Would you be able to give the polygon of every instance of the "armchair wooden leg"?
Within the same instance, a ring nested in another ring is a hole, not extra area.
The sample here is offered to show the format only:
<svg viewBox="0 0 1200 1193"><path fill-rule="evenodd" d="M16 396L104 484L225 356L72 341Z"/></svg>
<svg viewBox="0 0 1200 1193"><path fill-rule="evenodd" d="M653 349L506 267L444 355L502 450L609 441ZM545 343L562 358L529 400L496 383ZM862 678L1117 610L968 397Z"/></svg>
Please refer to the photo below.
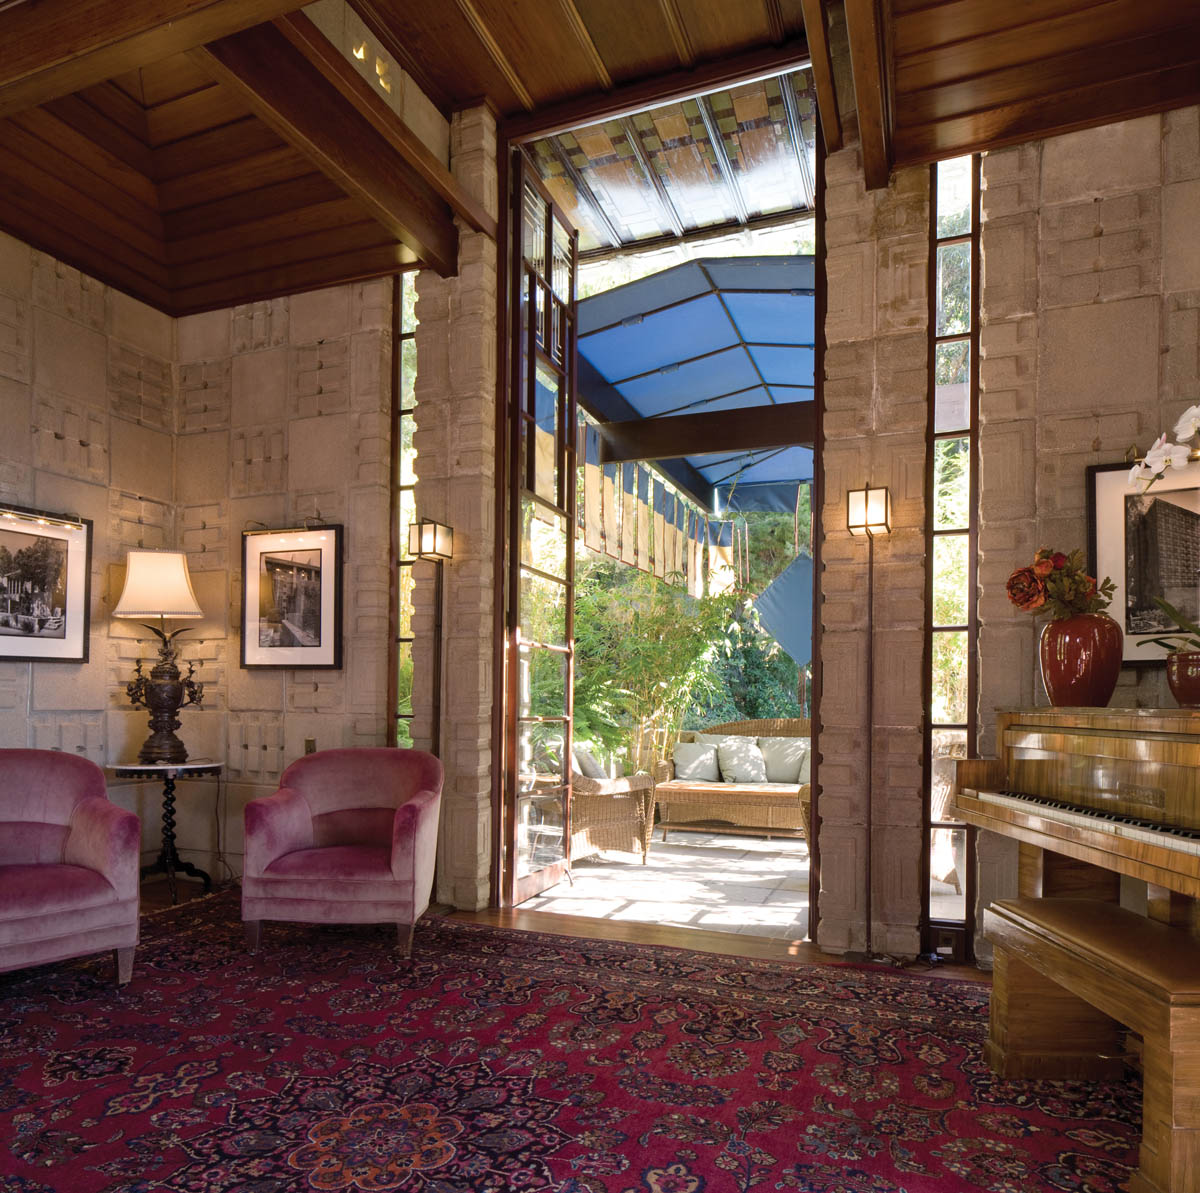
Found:
<svg viewBox="0 0 1200 1193"><path fill-rule="evenodd" d="M130 947L126 948L119 948L114 950L114 961L116 972L116 979L118 986L126 984L131 981L135 948Z"/></svg>
<svg viewBox="0 0 1200 1193"><path fill-rule="evenodd" d="M261 944L262 920L250 921L244 921L245 940L248 950L252 953L258 952Z"/></svg>
<svg viewBox="0 0 1200 1193"><path fill-rule="evenodd" d="M415 924L397 923L397 947L402 956L407 958L411 956Z"/></svg>

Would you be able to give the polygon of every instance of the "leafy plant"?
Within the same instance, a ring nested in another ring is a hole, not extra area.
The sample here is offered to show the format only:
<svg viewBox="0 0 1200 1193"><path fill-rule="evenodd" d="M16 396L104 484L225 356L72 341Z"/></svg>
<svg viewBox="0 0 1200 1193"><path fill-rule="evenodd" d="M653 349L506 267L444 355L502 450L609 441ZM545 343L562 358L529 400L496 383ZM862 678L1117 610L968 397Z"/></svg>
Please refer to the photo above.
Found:
<svg viewBox="0 0 1200 1193"><path fill-rule="evenodd" d="M1190 619L1174 606L1161 597L1153 597L1154 602L1179 628L1179 633L1171 633L1141 640L1137 645L1142 646L1150 644L1160 645L1172 653L1192 651L1200 651L1200 626Z"/></svg>

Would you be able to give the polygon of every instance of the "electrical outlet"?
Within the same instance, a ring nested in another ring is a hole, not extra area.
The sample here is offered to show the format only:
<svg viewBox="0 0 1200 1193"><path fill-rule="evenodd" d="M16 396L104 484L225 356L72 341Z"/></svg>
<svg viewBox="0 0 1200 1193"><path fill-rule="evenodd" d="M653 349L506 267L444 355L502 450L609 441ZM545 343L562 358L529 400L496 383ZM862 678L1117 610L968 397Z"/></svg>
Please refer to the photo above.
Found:
<svg viewBox="0 0 1200 1193"><path fill-rule="evenodd" d="M316 745L315 738L307 737L304 742L304 754L311 754L316 752Z"/></svg>

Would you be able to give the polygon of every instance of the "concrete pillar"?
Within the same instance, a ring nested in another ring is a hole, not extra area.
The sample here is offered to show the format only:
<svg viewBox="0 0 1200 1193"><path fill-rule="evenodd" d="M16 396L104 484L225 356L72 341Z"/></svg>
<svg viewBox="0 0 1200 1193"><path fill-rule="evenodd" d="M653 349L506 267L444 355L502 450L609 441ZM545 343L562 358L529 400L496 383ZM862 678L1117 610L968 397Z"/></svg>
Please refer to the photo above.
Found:
<svg viewBox="0 0 1200 1193"><path fill-rule="evenodd" d="M426 270L418 276L415 439L417 513L454 527L456 557L445 566L443 704L440 753L446 769L436 899L460 908L477 909L488 904L491 818L495 484L497 249L493 240L460 222L458 276L443 279ZM495 119L487 108L480 107L455 114L451 128L451 167L459 182L495 216L499 209ZM414 606L414 743L428 747L432 725L430 678L433 659L433 565L415 565Z"/></svg>

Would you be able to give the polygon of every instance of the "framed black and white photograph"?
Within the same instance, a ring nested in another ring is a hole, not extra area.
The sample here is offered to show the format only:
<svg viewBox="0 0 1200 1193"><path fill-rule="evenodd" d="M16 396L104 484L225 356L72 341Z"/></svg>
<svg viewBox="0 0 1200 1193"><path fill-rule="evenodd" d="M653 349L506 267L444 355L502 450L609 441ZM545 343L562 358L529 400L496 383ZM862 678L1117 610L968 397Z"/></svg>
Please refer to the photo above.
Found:
<svg viewBox="0 0 1200 1193"><path fill-rule="evenodd" d="M241 664L242 668L340 668L342 664L342 526L322 526L316 528L243 532L242 635Z"/></svg>
<svg viewBox="0 0 1200 1193"><path fill-rule="evenodd" d="M1098 580L1108 575L1114 581L1115 593L1109 613L1121 625L1124 638L1124 664L1163 663L1167 650L1147 640L1177 628L1154 602L1156 596L1164 599L1192 620L1200 619L1200 460L1178 468L1168 468L1164 476L1148 488L1143 481L1130 483L1131 464L1098 465L1088 468L1089 540L1089 567Z"/></svg>
<svg viewBox="0 0 1200 1193"><path fill-rule="evenodd" d="M15 506L0 506L0 661L87 662L89 645L92 522L85 519Z"/></svg>

